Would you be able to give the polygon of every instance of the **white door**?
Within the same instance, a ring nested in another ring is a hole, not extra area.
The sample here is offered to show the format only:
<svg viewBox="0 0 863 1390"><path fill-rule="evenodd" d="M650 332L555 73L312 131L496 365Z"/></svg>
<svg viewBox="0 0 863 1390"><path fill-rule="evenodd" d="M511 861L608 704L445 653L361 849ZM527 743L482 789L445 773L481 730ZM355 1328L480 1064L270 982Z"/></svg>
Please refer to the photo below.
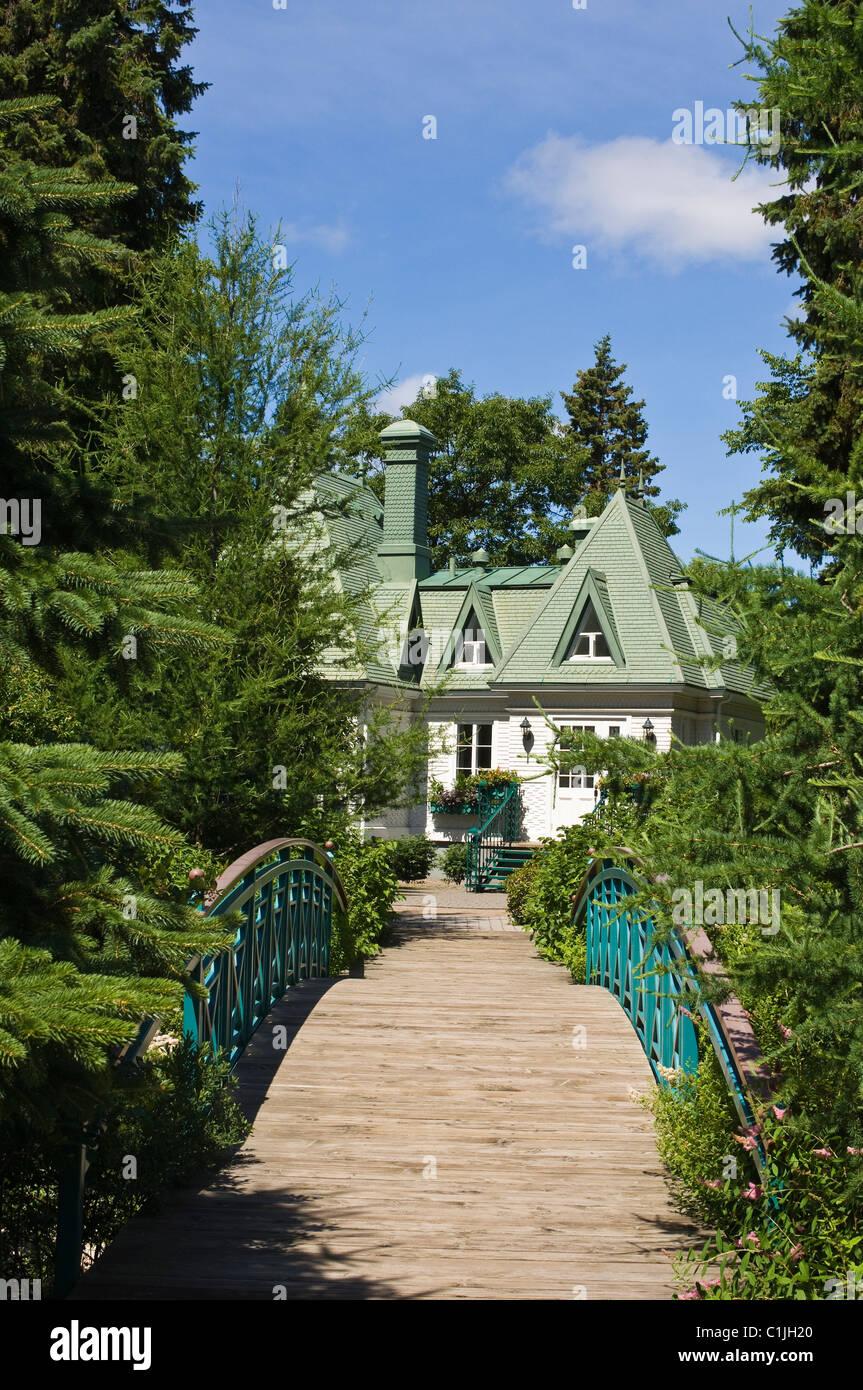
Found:
<svg viewBox="0 0 863 1390"><path fill-rule="evenodd" d="M594 808L596 775L572 767L566 770L558 770L554 776L552 792L553 802L551 812L552 832L556 831L562 827L579 823L585 814ZM561 731L559 747L566 748L568 730L598 733L596 724L556 721Z"/></svg>

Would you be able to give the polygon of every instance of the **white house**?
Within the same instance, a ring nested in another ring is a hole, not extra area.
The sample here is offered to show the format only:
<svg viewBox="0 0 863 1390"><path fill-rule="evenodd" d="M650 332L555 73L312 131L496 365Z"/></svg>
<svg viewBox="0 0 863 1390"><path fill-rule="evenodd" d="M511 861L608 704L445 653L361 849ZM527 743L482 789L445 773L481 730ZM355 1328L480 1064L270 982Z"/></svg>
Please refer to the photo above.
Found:
<svg viewBox="0 0 863 1390"><path fill-rule="evenodd" d="M371 700L401 698L407 712L418 710L420 693L436 690L428 718L447 747L431 761L427 776L451 787L458 772L474 773L497 767L517 771L523 778L523 835L532 841L578 821L595 804L594 778L573 772L553 774L539 762L554 736L542 713L558 728L588 728L601 737L649 737L665 749L673 736L687 744L761 736L764 722L752 671L736 659L735 620L727 608L694 595L642 496L621 486L599 518L572 518L572 541L544 566L494 567L480 550L469 567L450 565L433 573L426 526L429 459L437 443L425 428L406 419L388 426L380 436L387 447L384 506L362 482L339 475L320 479L320 495L343 499L344 515L327 523L332 543L350 548L352 559L337 577L347 590L368 596L365 619L374 650L362 673L342 670L335 653L331 673L364 681ZM393 811L366 825L367 833L392 836L423 831L441 843L462 839L477 817L433 813L426 796L409 809Z"/></svg>

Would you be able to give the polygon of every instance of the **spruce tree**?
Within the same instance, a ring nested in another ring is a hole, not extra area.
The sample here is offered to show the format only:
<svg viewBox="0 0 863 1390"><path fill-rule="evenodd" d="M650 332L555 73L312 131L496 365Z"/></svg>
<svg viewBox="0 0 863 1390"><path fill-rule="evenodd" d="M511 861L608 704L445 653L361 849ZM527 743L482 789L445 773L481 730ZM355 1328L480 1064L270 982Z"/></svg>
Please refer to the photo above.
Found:
<svg viewBox="0 0 863 1390"><path fill-rule="evenodd" d="M760 396L743 405L743 422L724 436L730 451L760 454L765 477L744 495L750 518L769 517L773 542L818 562L830 546L812 495L842 497L848 488L849 461L858 436L863 397L863 378L854 356L826 348L824 315L815 286L820 282L856 298L863 287L860 195L863 184L863 118L860 101L860 73L863 66L863 8L859 0L805 0L781 19L775 38L743 34L744 58L756 68L755 99L759 107L780 112L781 139L778 150L752 140L746 156L777 170L787 182L787 188L758 209L781 236L772 253L779 269L789 276L803 275L797 293L802 313L789 321L789 333L798 351L786 357L763 353L771 378L759 384Z"/></svg>
<svg viewBox="0 0 863 1390"><path fill-rule="evenodd" d="M621 468L628 487L641 484L645 498L657 498L660 490L654 479L664 468L646 447L648 427L643 414L645 402L632 400L632 390L623 380L626 364L618 365L612 356L610 335L606 335L595 344L595 361L591 367L579 371L571 392L561 394L569 419L566 440L572 458L576 491L573 502L584 506L588 516L598 515L605 507L619 484ZM666 535L678 533L676 519L683 505L674 499L655 509L657 520Z"/></svg>
<svg viewBox="0 0 863 1390"><path fill-rule="evenodd" d="M50 364L64 370L81 357L90 338L129 317L126 310L69 315L55 312L53 293L73 268L116 255L117 248L77 226L76 215L128 191L110 182L91 184L68 170L36 167L2 142L0 153L0 418L4 444L0 474L5 512L0 540L0 889L0 1109L9 1143L38 1126L50 1135L86 1115L110 1083L109 1046L131 1040L143 1015L179 1006L184 963L196 949L218 947L225 935L185 907L157 901L123 870L126 860L182 847L182 836L130 794L177 772L178 756L143 750L97 750L79 737L80 714L65 703L59 671L72 648L83 672L100 652L118 677L131 644L152 670L161 650L192 649L226 637L194 616L192 583L181 572L150 572L120 553L98 553L101 531L112 536L109 498L95 494L62 464L68 411L76 403L46 375ZM55 100L31 97L0 104L0 131L51 112Z"/></svg>
<svg viewBox="0 0 863 1390"><path fill-rule="evenodd" d="M50 124L18 128L13 145L22 156L45 168L68 167L95 184L110 179L134 186L132 196L100 212L89 209L81 224L138 252L166 245L180 229L195 221L201 211L184 168L194 135L177 127L175 118L185 115L207 84L194 81L190 68L180 63L183 48L195 37L190 0L66 0L21 0L0 10L0 100L33 95L55 96L60 104ZM99 267L90 267L80 286L82 306L95 307L92 279Z"/></svg>

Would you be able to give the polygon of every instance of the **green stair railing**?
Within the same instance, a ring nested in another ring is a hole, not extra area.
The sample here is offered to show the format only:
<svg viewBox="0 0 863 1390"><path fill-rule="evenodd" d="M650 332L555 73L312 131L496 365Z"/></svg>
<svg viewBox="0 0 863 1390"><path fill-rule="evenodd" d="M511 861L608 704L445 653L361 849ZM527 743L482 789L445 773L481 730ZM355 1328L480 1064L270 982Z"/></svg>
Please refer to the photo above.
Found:
<svg viewBox="0 0 863 1390"><path fill-rule="evenodd" d="M465 886L468 891L479 892L487 885L500 859L501 852L505 846L512 843L518 832L520 813L520 784L515 782L503 787L488 787L482 782L479 787L479 806L480 826L468 831L466 838L466 871Z"/></svg>
<svg viewBox="0 0 863 1390"><path fill-rule="evenodd" d="M702 994L698 973L725 979L721 964L713 955L712 945L703 929L686 929L658 941L655 919L629 901L644 889L631 870L640 862L631 852L621 848L619 862L606 858L593 859L574 907L575 921L585 924L587 951L586 982L608 989L626 1012L658 1082L664 1083L667 1070L695 1071L699 1058L695 1018L703 1020L742 1124L754 1124L753 1097L766 1098L770 1093L770 1075L741 1002L733 994L717 1005L706 1002ZM760 1170L763 1158L756 1149L752 1154Z"/></svg>

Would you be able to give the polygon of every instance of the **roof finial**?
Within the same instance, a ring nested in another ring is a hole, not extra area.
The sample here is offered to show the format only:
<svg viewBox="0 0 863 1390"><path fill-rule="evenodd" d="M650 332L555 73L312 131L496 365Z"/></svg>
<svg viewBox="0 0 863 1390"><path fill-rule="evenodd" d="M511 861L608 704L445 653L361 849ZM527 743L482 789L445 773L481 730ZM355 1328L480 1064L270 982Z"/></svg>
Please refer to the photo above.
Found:
<svg viewBox="0 0 863 1390"><path fill-rule="evenodd" d="M621 460L619 471L618 484L618 490L626 491L626 481L625 464L624 460Z"/></svg>

